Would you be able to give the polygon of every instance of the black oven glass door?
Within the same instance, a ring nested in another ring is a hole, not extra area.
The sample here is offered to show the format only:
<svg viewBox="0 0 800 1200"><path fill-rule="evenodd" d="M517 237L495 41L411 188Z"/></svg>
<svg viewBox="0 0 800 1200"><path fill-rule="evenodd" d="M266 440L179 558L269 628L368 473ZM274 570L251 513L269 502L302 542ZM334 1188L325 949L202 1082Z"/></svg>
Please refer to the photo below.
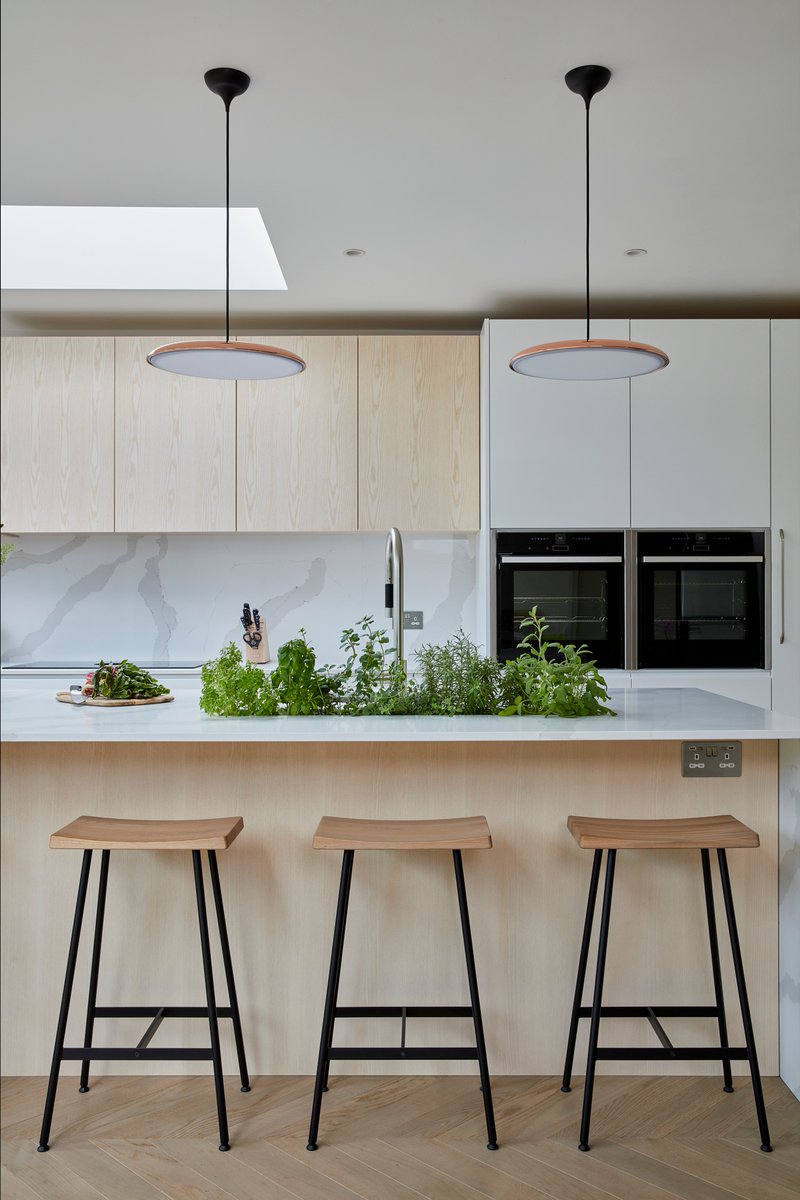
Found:
<svg viewBox="0 0 800 1200"><path fill-rule="evenodd" d="M639 668L764 668L764 559L754 555L755 561L675 561L649 561L645 555L639 565Z"/></svg>
<svg viewBox="0 0 800 1200"><path fill-rule="evenodd" d="M534 562L501 555L498 574L498 659L516 658L520 641L530 630L522 627L522 623L534 606L547 625L546 640L578 645L585 644L600 667L619 668L623 666L624 590L622 557L606 562L587 562L545 559Z"/></svg>

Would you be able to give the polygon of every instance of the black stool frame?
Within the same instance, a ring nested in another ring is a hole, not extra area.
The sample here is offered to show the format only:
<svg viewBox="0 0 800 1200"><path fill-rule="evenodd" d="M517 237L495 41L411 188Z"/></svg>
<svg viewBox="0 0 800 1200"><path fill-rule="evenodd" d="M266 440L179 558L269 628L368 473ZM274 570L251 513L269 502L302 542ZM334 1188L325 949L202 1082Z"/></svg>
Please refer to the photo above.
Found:
<svg viewBox="0 0 800 1200"><path fill-rule="evenodd" d="M232 1018L241 1082L241 1091L249 1092L250 1088L218 868L215 850L207 851L229 1001L229 1006L221 1007L216 1004L201 854L199 850L192 850L197 905L207 1004L199 1007L151 1006L97 1006L96 1002L110 855L110 849L102 850L95 929L91 964L84 1043L81 1047L64 1047L66 1029L73 986L93 851L85 848L83 858L70 945L38 1151L47 1152L61 1062L75 1059L82 1062L79 1091L87 1093L90 1060L186 1061L210 1060L213 1064L221 1150L230 1150L219 1035L218 1017ZM207 1048L151 1048L149 1044L164 1019L169 1017L199 1017L208 1020L211 1045ZM137 1045L129 1048L96 1048L92 1044L95 1017L151 1017L151 1021Z"/></svg>
<svg viewBox="0 0 800 1200"><path fill-rule="evenodd" d="M567 1046L561 1092L571 1092L571 1078L579 1018L591 1017L582 1114L578 1149L589 1151L589 1132L596 1063L602 1060L722 1060L724 1092L732 1092L731 1060L745 1060L749 1062L762 1151L772 1151L759 1070L725 849L716 850L745 1040L745 1047L729 1047L722 985L709 853L709 849L701 849L701 855L715 1002L714 1006L602 1006L602 998L616 857L616 849L608 849L598 946L592 1007L581 1006L603 851L597 848L594 855ZM600 1020L607 1017L643 1017L648 1020L661 1043L661 1048L598 1047ZM682 1017L717 1018L720 1048L674 1047L658 1017Z"/></svg>
<svg viewBox="0 0 800 1200"><path fill-rule="evenodd" d="M316 1151L323 1092L328 1090L329 1069L331 1060L421 1060L438 1059L478 1061L488 1140L487 1149L498 1149L487 1059L461 853L458 849L452 850L470 996L470 1006L337 1006L354 853L353 849L344 851L329 973L307 1149ZM475 1047L412 1047L406 1045L406 1021L414 1017L469 1017L474 1021ZM401 1020L400 1046L368 1048L333 1047L333 1032L336 1018L395 1017Z"/></svg>

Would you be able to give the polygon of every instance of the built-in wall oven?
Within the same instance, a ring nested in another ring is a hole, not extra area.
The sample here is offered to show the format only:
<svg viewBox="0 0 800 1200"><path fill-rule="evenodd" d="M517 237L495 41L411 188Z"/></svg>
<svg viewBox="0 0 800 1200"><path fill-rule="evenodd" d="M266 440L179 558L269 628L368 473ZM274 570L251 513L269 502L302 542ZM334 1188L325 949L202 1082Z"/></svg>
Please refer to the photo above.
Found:
<svg viewBox="0 0 800 1200"><path fill-rule="evenodd" d="M756 669L768 666L766 648L768 593L764 531L616 531L496 532L495 635L498 659L515 658L526 630L521 624L534 605L547 624L549 640L586 645L600 668Z"/></svg>
<svg viewBox="0 0 800 1200"><path fill-rule="evenodd" d="M625 536L622 531L538 532L498 532L496 536L496 654L502 660L517 657L521 640L528 631L520 625L534 606L548 624L546 638L567 644L585 644L601 668L621 668L624 664L625 594Z"/></svg>
<svg viewBox="0 0 800 1200"><path fill-rule="evenodd" d="M637 645L636 666L643 668L765 668L766 585L764 532L724 531L639 531L636 536L637 584Z"/></svg>

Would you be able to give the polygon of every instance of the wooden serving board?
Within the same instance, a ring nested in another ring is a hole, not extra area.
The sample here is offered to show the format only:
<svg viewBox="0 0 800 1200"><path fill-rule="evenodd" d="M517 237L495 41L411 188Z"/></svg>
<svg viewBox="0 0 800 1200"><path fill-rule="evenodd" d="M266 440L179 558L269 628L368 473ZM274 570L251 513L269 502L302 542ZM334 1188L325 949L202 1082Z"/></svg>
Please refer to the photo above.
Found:
<svg viewBox="0 0 800 1200"><path fill-rule="evenodd" d="M87 706L106 707L110 708L165 703L173 700L174 696L170 693L153 697L141 698L115 699L86 697L84 702ZM58 701L66 703L72 703L71 693L67 691L58 691L55 696Z"/></svg>

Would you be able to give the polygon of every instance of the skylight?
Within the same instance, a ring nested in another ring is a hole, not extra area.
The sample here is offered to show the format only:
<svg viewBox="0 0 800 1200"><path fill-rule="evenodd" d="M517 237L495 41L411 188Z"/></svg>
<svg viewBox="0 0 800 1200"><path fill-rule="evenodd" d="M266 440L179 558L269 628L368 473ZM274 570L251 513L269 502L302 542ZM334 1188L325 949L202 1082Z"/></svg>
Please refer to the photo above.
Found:
<svg viewBox="0 0 800 1200"><path fill-rule="evenodd" d="M225 209L217 208L2 206L0 284L3 289L136 290L225 290ZM230 214L231 290L286 290L287 286L264 223L258 208L232 208Z"/></svg>

